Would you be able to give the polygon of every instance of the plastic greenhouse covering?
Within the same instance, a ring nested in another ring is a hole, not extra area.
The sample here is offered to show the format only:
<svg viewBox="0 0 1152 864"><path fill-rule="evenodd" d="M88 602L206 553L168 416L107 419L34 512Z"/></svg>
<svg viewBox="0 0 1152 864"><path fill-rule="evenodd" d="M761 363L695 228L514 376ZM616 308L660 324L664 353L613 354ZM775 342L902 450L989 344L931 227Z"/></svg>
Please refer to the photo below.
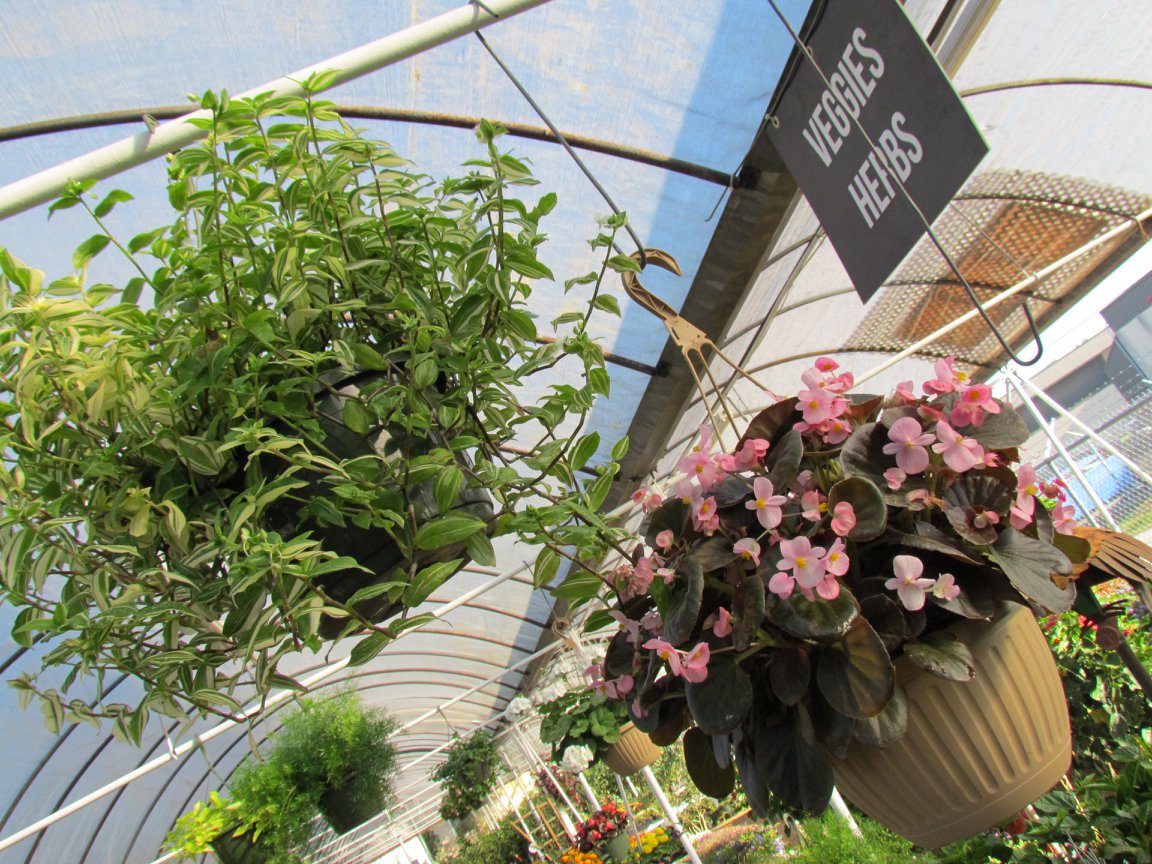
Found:
<svg viewBox="0 0 1152 864"><path fill-rule="evenodd" d="M558 204L541 226L549 238L540 255L557 279L539 281L530 299L541 333L573 304L562 281L595 267L597 222L617 207L645 247L673 254L684 275L648 267L642 284L697 326L772 392L792 394L813 358L829 354L877 393L929 372L936 358L952 355L980 378L994 377L1008 359L979 318L921 345L921 340L970 310L932 245L922 240L869 302L861 303L815 216L765 135L765 114L793 50L792 38L766 0L696 3L635 0L551 0L489 21L485 4L438 0L333 3L137 0L31 0L0 11L0 187L147 130L144 114L165 122L209 90L240 94L462 7L485 19L484 37L557 129L572 136L581 159L614 202L607 203L561 145L516 131L546 125L477 38L464 33L323 93L361 127L435 178L485 154L470 128L483 117L513 128L500 144L528 163L541 184L526 195L556 192ZM1135 279L1152 210L1147 34L1152 33L1152 6L1133 0L1092 5L1024 0L906 0L903 10L933 49L989 146L989 153L934 226L944 245L974 271L984 301L1039 272L1026 291L1042 331L1096 289ZM430 772L453 733L502 722L511 700L568 650L551 627L566 607L531 578L536 550L503 538L493 567L471 564L438 589L420 611L430 611L501 579L391 644L364 666L341 667L314 685L320 694L351 682L368 704L383 706L408 728L399 735L401 806L360 830L326 842L314 861L367 864L438 820ZM219 725L219 717L184 725L154 715L136 748L102 728L70 724L53 733L7 688L0 692L0 841L155 759L164 764L54 823L0 849L0 862L156 862L175 819L222 782L280 723L277 709L167 761L174 748ZM626 434L632 443L607 504L629 517L629 494L640 484L667 484L706 416L684 359L659 321L610 282L623 314L598 318L593 335L607 354L612 391L596 401L585 425L601 442L590 463L606 460L614 442ZM55 277L72 273L71 251L93 231L80 207L49 214L43 202L0 219L0 247ZM97 192L122 189L134 196L107 217L115 232L128 237L171 220L162 158L98 181ZM745 421L772 398L713 356L715 378ZM22 648L9 638L14 611L0 604L0 662L6 679L39 668L38 648ZM1017 297L1001 303L994 319L1022 357L1035 353ZM286 664L301 679L346 659L356 640L346 639L327 650L301 653ZM92 261L88 280L121 283L133 274L107 252ZM796 29L812 11L807 0L778 3ZM622 254L635 251L631 236L619 234ZM129 676L115 687L127 694L138 686ZM560 365L549 384L571 383Z"/></svg>

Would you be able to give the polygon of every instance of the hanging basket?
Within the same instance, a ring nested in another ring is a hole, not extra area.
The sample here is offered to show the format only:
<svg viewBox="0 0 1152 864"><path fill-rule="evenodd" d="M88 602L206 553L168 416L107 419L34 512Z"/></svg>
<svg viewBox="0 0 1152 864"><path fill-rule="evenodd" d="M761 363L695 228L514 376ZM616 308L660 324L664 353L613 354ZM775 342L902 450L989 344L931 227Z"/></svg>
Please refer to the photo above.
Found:
<svg viewBox="0 0 1152 864"><path fill-rule="evenodd" d="M612 745L604 755L604 760L611 770L621 776L629 776L654 763L662 755L662 750L652 742L648 735L629 722L621 730L621 736L618 742Z"/></svg>
<svg viewBox="0 0 1152 864"><path fill-rule="evenodd" d="M343 834L363 824L382 812L384 808L384 798L379 785L357 782L357 774L352 774L340 786L330 788L319 797L319 809L334 831L338 834Z"/></svg>
<svg viewBox="0 0 1152 864"><path fill-rule="evenodd" d="M397 579L397 571L408 571L412 564L386 531L347 524L339 526L308 520L301 525L288 505L268 508L278 531L296 533L308 530L331 552L357 560L366 570L355 567L323 574L315 581L332 598L344 604L360 590ZM347 399L392 381L386 373L364 372L335 383L335 392L323 392L317 399L319 423L324 433L324 447L341 460L376 454L386 459L415 458L447 444L435 432L422 440L405 443L407 452L401 454L397 439L386 429L377 428L367 435L355 434L340 422ZM449 512L487 522L493 515L492 497L485 490L462 488ZM434 495L434 478L414 484L408 491L409 503L416 521L421 524L443 515ZM385 593L358 602L353 607L360 616L377 624L399 612L404 604ZM459 542L434 550L422 551L415 562L416 569L459 559L458 572L469 560L465 542ZM323 615L317 631L323 639L335 639L348 626L348 618ZM331 489L317 478L300 473L310 484L300 492L301 499L331 495ZM462 467L470 467L464 454L456 455ZM271 474L278 470L275 462L263 467Z"/></svg>
<svg viewBox="0 0 1152 864"><path fill-rule="evenodd" d="M262 864L271 858L271 854L261 842L253 842L248 835L233 836L234 827L224 832L211 841L211 846L217 860L222 864Z"/></svg>
<svg viewBox="0 0 1152 864"><path fill-rule="evenodd" d="M847 759L837 764L835 778L840 792L869 816L918 845L933 849L963 839L1005 821L1051 789L1067 771L1071 760L1071 734L1066 700L1057 668L1046 640L1028 607L1016 605L995 623L965 622L952 628L969 646L974 659L975 677L967 683L948 681L920 670L903 657L896 661L897 675L908 696L908 726L903 736L886 750L853 742Z"/></svg>

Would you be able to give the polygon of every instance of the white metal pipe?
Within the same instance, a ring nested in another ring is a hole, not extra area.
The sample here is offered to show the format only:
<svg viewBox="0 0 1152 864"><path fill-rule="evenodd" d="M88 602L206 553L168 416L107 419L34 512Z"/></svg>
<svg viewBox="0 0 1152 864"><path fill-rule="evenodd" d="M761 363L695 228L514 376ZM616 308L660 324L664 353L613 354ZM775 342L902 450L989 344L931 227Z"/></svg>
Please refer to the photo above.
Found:
<svg viewBox="0 0 1152 864"><path fill-rule="evenodd" d="M829 803L834 813L847 823L849 829L854 836L861 839L863 835L859 826L838 789L834 785Z"/></svg>
<svg viewBox="0 0 1152 864"><path fill-rule="evenodd" d="M1028 390L1051 408L1078 428L1091 439L1095 441L1106 449L1134 473L1138 477L1152 487L1152 477L1137 464L1100 435L1097 431L1085 424L1072 413L1067 410L1033 382L1013 371L1008 373L1013 380L1025 386Z"/></svg>
<svg viewBox="0 0 1152 864"><path fill-rule="evenodd" d="M1029 395L1019 383L1019 377L1009 376L1009 380L1024 404L1046 435L1063 458L1098 510L1102 513L1113 529L1119 529L1118 524L1107 507L1094 488L1060 440L1056 432L1047 422ZM1085 516L1096 525L1096 520L1085 507Z"/></svg>
<svg viewBox="0 0 1152 864"><path fill-rule="evenodd" d="M702 864L692 842L684 830L673 807L667 798L660 784L649 766L645 766L641 771L642 775L669 821L670 825L676 830L680 837L681 844L692 864Z"/></svg>
<svg viewBox="0 0 1152 864"><path fill-rule="evenodd" d="M1152 207L1137 215L1132 222L1127 222L1102 234L983 303L982 308L986 310L1012 297L1086 253L1119 237L1137 230L1140 224L1152 217ZM980 313L974 308L916 342L854 379L856 386L885 371L934 342L942 336L974 319Z"/></svg>
<svg viewBox="0 0 1152 864"><path fill-rule="evenodd" d="M246 91L240 95L245 98L269 92L277 96L299 96L305 94L301 83L314 74L338 69L329 87L338 86L509 17L543 4L549 0L485 0L485 3L468 4L365 45L322 61ZM0 188L0 220L59 197L70 181L105 178L163 156L206 137L207 132L185 121L211 117L210 111L196 110L183 117L157 125L154 129L145 131Z"/></svg>
<svg viewBox="0 0 1152 864"><path fill-rule="evenodd" d="M593 810L599 810L601 805L595 791L591 785L584 772L578 772L576 775L579 783L585 796L592 806Z"/></svg>
<svg viewBox="0 0 1152 864"><path fill-rule="evenodd" d="M522 750L527 757L530 767L534 764L544 771L546 775L556 787L560 796L565 804L576 817L578 821L584 821L584 817L569 796L546 762L530 745L518 727L514 727L513 733Z"/></svg>

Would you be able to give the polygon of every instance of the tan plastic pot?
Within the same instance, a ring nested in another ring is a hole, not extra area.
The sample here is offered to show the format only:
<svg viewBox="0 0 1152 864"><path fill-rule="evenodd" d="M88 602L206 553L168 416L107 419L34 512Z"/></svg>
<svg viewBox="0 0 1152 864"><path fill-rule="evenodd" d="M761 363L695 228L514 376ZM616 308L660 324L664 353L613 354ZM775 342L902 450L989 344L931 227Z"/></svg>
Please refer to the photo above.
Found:
<svg viewBox="0 0 1152 864"><path fill-rule="evenodd" d="M629 722L621 730L621 739L604 754L604 760L614 773L623 776L628 776L655 762L662 755L662 750L652 742L648 735Z"/></svg>
<svg viewBox="0 0 1152 864"><path fill-rule="evenodd" d="M844 796L873 818L918 845L933 849L965 838L1007 820L1052 788L1067 771L1071 760L1071 734L1066 700L1057 668L1048 645L1029 609L1016 606L993 624L963 622L954 631L971 647L977 675L969 682L950 682L924 672L903 657L896 661L897 676L909 696L908 730L891 747L880 749L853 742L847 759L836 765L836 784Z"/></svg>

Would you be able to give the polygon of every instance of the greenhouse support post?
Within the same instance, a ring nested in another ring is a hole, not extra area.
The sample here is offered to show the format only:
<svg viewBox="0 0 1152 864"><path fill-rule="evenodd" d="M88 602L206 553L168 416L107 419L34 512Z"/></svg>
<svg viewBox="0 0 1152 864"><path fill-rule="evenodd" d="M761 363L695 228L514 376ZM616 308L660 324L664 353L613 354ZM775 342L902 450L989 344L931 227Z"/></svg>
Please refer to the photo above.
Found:
<svg viewBox="0 0 1152 864"><path fill-rule="evenodd" d="M583 771L576 774L578 782L586 798L590 803L594 810L599 810L600 804L598 797Z"/></svg>
<svg viewBox="0 0 1152 864"><path fill-rule="evenodd" d="M1119 529L1118 524L1092 484L1083 473L1080 468L1059 439L1059 437L1047 422L1029 395L1021 385L1018 376L1010 375L1009 380L1028 410L1067 464L1096 507L1115 531ZM1090 513L1085 513L1089 519L1095 522Z"/></svg>
<svg viewBox="0 0 1152 864"><path fill-rule="evenodd" d="M859 826L838 789L834 785L829 802L834 813L847 823L849 829L855 837L860 838L864 837Z"/></svg>
<svg viewBox="0 0 1152 864"><path fill-rule="evenodd" d="M378 70L547 2L549 0L487 0L483 3L468 4L362 46L245 91L241 98L270 93L279 96L302 96L306 93L301 83L314 74L332 71L338 72L327 87L334 87ZM207 136L207 132L184 121L211 118L211 111L197 109L178 119L167 122L0 188L0 220L60 197L70 181L105 178L171 153Z"/></svg>
<svg viewBox="0 0 1152 864"><path fill-rule="evenodd" d="M669 822L679 835L681 844L690 861L694 864L702 864L691 840L685 832L674 809L665 794L650 766L645 766L640 772L647 783Z"/></svg>
<svg viewBox="0 0 1152 864"><path fill-rule="evenodd" d="M1145 483L1152 487L1152 476L1096 431L1084 423L1071 412L1066 409L1033 382L1021 376L1013 370L1008 373L1009 380L1018 385L1022 385L1057 413L1081 430L1086 436L1104 448L1115 457Z"/></svg>
<svg viewBox="0 0 1152 864"><path fill-rule="evenodd" d="M518 726L512 727L512 733L517 743L527 758L530 766L534 765L543 770L547 776L556 787L565 805L575 816L578 821L583 821L584 817L568 795L546 763L528 743Z"/></svg>

